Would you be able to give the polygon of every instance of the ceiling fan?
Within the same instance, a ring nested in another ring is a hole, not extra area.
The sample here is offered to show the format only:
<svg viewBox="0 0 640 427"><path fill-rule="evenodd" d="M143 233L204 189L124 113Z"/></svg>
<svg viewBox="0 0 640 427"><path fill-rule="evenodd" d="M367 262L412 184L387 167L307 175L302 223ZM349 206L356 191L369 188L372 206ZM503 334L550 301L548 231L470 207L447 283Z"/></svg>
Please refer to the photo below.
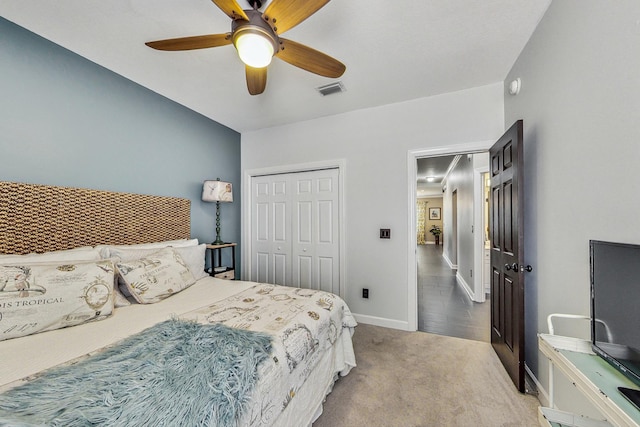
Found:
<svg viewBox="0 0 640 427"><path fill-rule="evenodd" d="M240 58L244 63L248 90L251 95L261 94L265 90L267 77L267 67L274 56L290 64L305 70L325 77L339 78L347 68L341 62L323 53L301 44L278 36L296 26L329 2L331 0L273 0L262 13L257 10L263 5L257 0L248 0L253 9L242 10L236 0L211 0L232 20L231 33L195 36L153 41L144 44L157 50L172 51L179 51L217 47L232 44L236 47Z"/></svg>

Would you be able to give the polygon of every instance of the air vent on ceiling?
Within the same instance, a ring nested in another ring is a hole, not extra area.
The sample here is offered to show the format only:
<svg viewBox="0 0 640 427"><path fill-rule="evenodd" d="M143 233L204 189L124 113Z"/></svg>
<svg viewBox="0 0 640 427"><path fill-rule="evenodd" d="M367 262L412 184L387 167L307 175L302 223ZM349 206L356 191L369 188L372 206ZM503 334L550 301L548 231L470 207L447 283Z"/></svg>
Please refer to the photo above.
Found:
<svg viewBox="0 0 640 427"><path fill-rule="evenodd" d="M315 89L323 96L325 96L346 91L346 90L343 83L339 81L337 82L318 87Z"/></svg>

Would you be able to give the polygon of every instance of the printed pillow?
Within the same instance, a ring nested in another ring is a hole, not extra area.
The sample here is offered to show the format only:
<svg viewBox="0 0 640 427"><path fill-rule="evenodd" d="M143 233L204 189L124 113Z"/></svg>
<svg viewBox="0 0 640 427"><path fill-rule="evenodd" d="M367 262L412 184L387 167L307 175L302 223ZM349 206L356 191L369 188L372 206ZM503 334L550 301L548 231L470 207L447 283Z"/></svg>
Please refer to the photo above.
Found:
<svg viewBox="0 0 640 427"><path fill-rule="evenodd" d="M45 331L76 325L95 320L101 320L112 314L114 306L114 264L108 260L101 261L40 264L20 264L0 266L0 340L19 337Z"/></svg>
<svg viewBox="0 0 640 427"><path fill-rule="evenodd" d="M155 303L167 298L172 295L185 289L195 283L195 279L181 256L173 248L167 247L140 259L126 262L119 262L115 265L122 280L133 298L140 303L145 304Z"/></svg>
<svg viewBox="0 0 640 427"><path fill-rule="evenodd" d="M196 281L209 275L205 272L205 260L206 244L201 244L196 246L173 247L174 251L178 253L182 257ZM158 251L158 249L141 249L129 247L127 248L110 248L109 253L112 258L117 258L121 262L127 262L146 257Z"/></svg>

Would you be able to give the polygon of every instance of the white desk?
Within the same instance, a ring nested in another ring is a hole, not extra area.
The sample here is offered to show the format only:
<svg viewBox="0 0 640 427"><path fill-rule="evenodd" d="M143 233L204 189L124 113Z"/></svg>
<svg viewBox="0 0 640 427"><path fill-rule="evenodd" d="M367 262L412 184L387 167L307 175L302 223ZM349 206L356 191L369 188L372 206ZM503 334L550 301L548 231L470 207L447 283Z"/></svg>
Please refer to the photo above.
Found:
<svg viewBox="0 0 640 427"><path fill-rule="evenodd" d="M595 408L605 416L609 423L615 426L629 426L638 427L640 423L640 412L617 391L618 386L637 388L635 384L601 358L592 352L590 342L580 339L544 334L538 334L539 349L550 361L550 369L556 368L569 378L579 391L588 398Z"/></svg>

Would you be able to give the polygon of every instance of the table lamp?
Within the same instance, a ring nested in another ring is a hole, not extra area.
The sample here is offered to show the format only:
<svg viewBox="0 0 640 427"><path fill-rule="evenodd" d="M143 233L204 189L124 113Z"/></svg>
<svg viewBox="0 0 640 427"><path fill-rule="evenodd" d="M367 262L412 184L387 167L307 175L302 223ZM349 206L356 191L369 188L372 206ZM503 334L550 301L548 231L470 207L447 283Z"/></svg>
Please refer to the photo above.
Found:
<svg viewBox="0 0 640 427"><path fill-rule="evenodd" d="M232 187L232 183L222 181L218 178L215 180L206 180L203 185L202 200L206 202L216 202L216 239L212 244L224 244L220 237L220 202L233 202Z"/></svg>

